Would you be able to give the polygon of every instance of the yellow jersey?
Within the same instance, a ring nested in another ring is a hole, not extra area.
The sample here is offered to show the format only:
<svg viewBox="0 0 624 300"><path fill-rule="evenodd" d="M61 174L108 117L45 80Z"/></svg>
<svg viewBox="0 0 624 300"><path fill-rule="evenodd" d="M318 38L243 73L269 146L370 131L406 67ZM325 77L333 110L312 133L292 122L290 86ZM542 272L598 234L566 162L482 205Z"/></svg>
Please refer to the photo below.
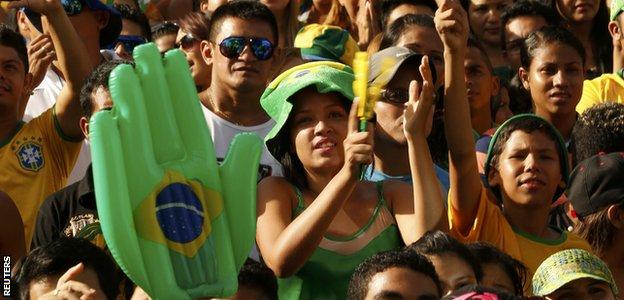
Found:
<svg viewBox="0 0 624 300"><path fill-rule="evenodd" d="M55 108L50 109L28 123L20 123L10 136L0 143L0 189L9 195L15 203L23 219L26 240L25 244L27 248L30 244L39 207L48 195L60 189L64 186L76 160L81 146L81 141L73 141L63 135L53 110Z"/></svg>
<svg viewBox="0 0 624 300"><path fill-rule="evenodd" d="M581 114L587 109L599 103L612 102L624 104L624 80L621 75L621 71L617 73L604 74L599 77L589 80L584 80L582 97L576 107L576 111Z"/></svg>
<svg viewBox="0 0 624 300"><path fill-rule="evenodd" d="M453 223L461 216L452 206L449 197L448 210L448 215L451 235L456 238L461 242L466 243L481 241L492 244L511 256L520 261L528 268L528 279L524 288L526 294L532 294L531 284L531 278L541 263L551 255L564 249L577 248L586 250L592 252L591 246L584 240L575 234L566 232L561 232L560 238L553 240L546 240L521 231L512 227L507 220L498 206L489 197L491 194L482 186L481 194L475 219L469 232L464 236Z"/></svg>

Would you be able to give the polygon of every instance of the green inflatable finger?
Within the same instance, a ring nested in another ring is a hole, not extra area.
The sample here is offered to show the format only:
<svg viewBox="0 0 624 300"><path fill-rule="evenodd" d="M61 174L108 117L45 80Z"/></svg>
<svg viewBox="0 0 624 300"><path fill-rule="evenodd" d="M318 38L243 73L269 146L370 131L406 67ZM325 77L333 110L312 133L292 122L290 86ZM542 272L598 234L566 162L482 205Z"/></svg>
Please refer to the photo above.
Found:
<svg viewBox="0 0 624 300"><path fill-rule="evenodd" d="M138 46L134 51L135 66L121 65L114 69L109 78L109 86L114 108L97 113L91 119L90 134L96 202L102 230L106 243L118 264L128 276L154 299L187 299L201 297L229 297L237 291L237 274L253 245L255 234L256 193L257 171L262 148L262 140L254 134L243 134L235 137L223 164L217 165L214 148L184 56L179 50L170 51L162 58L153 44Z"/></svg>

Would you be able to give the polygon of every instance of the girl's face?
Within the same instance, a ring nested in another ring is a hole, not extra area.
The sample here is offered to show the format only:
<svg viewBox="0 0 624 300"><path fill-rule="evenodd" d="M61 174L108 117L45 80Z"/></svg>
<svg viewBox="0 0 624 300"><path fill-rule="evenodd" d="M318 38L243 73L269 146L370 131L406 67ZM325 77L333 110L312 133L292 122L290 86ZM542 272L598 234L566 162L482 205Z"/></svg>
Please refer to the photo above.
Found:
<svg viewBox="0 0 624 300"><path fill-rule="evenodd" d="M558 300L610 300L616 299L610 287L606 282L599 280L588 278L581 278L568 283L554 292L546 296L547 299Z"/></svg>
<svg viewBox="0 0 624 300"><path fill-rule="evenodd" d="M570 46L555 42L543 45L534 51L534 56L531 62L528 71L521 67L519 72L524 88L530 92L536 114L541 116L550 115L564 116L570 114L576 114L575 108L580 99L582 92L584 76L584 71L582 58L576 50Z"/></svg>
<svg viewBox="0 0 624 300"><path fill-rule="evenodd" d="M538 208L549 207L557 188L562 183L562 177L560 169L560 160L555 142L548 137L545 133L538 131L527 133L521 130L515 130L505 144L502 152L499 157L497 166L490 173L488 179L491 186L499 186L505 204L510 203L525 207L533 207Z"/></svg>
<svg viewBox="0 0 624 300"><path fill-rule="evenodd" d="M516 294L514 284L512 280L500 265L495 263L483 263L482 266L483 272L483 276L479 283L484 286L494 288L498 290L504 291L512 295Z"/></svg>
<svg viewBox="0 0 624 300"><path fill-rule="evenodd" d="M433 264L438 275L442 286L442 294L447 295L464 286L477 284L477 279L471 266L457 255L453 253L444 253L440 255L427 255Z"/></svg>
<svg viewBox="0 0 624 300"><path fill-rule="evenodd" d="M500 18L505 9L513 2L510 0L471 0L469 7L469 21L471 30L479 41L491 46L499 46L501 42L501 22Z"/></svg>
<svg viewBox="0 0 624 300"><path fill-rule="evenodd" d="M322 94L311 88L307 88L294 95L294 105L289 124L291 132L290 136L294 150L306 170L322 168L338 168L343 165L344 157L343 142L347 135L348 113L344 108L342 99L336 93L328 93Z"/></svg>
<svg viewBox="0 0 624 300"><path fill-rule="evenodd" d="M566 21L574 23L589 22L593 20L597 14L599 9L600 4L600 0L557 0L556 5L559 12L563 17Z"/></svg>

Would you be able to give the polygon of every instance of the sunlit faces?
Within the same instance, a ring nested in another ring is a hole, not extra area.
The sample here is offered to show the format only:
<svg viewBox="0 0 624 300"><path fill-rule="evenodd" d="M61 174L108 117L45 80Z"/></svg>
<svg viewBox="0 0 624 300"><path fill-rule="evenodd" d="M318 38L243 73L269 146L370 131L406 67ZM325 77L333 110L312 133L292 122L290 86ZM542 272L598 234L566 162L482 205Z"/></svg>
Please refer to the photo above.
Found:
<svg viewBox="0 0 624 300"><path fill-rule="evenodd" d="M590 278L581 278L568 283L554 292L546 296L547 299L556 300L610 300L617 299L614 295L609 285L603 281Z"/></svg>
<svg viewBox="0 0 624 300"><path fill-rule="evenodd" d="M418 68L419 61L410 58L403 63L390 82L386 85L385 89L393 99L385 99L383 95L377 102L375 107L376 121L376 131L375 138L381 142L387 142L402 145L407 145L407 141L403 129L403 115L405 107L404 103L409 99L409 85L412 80L417 80L422 87L422 80ZM431 130L433 115L433 108L428 116L427 135Z"/></svg>
<svg viewBox="0 0 624 300"><path fill-rule="evenodd" d="M393 267L376 274L372 277L368 285L368 290L365 300L383 299L428 300L439 299L438 291L434 282L429 276L406 268Z"/></svg>
<svg viewBox="0 0 624 300"><path fill-rule="evenodd" d="M501 27L500 18L503 12L512 2L511 0L471 0L469 7L469 18L470 28L478 40L491 46L500 46L500 33Z"/></svg>
<svg viewBox="0 0 624 300"><path fill-rule="evenodd" d="M31 75L26 75L27 71L22 61L19 57L15 49L6 46L0 45L0 106L2 114L6 111L15 111L19 107L21 107L20 103L26 93L27 83Z"/></svg>
<svg viewBox="0 0 624 300"><path fill-rule="evenodd" d="M600 0L557 0L556 3L557 9L562 16L568 21L577 23L584 22L588 22L592 21L597 14L599 9L600 4Z"/></svg>
<svg viewBox="0 0 624 300"><path fill-rule="evenodd" d="M397 42L396 46L402 46L408 48L417 53L429 56L430 62L435 69L437 77L435 83L435 87L440 87L444 82L444 75L443 44L438 34L434 28L430 28L414 25L416 26L409 26L401 35Z"/></svg>
<svg viewBox="0 0 624 300"><path fill-rule="evenodd" d="M440 279L442 286L442 294L445 295L449 294L458 289L464 286L477 284L477 279L471 266L457 255L453 253L444 253L439 255L426 255L431 261Z"/></svg>
<svg viewBox="0 0 624 300"><path fill-rule="evenodd" d="M520 69L519 73L524 87L530 92L535 109L535 114L542 115L546 114L563 116L576 113L575 108L580 99L582 93L584 76L584 72L582 60L580 55L573 47L560 43L552 43L540 46L534 53L535 53L528 70Z"/></svg>
<svg viewBox="0 0 624 300"><path fill-rule="evenodd" d="M467 91L467 97L469 102L471 113L479 113L485 110L489 111L490 107L491 97L492 97L498 94L499 88L498 80L491 72L485 60L484 55L477 47L468 47L464 61L465 80Z"/></svg>
<svg viewBox="0 0 624 300"><path fill-rule="evenodd" d="M423 14L431 16L434 16L434 12L431 8L424 5L402 4L393 9L388 16L386 22L385 27L389 26L396 20L405 15L410 14Z"/></svg>
<svg viewBox="0 0 624 300"><path fill-rule="evenodd" d="M348 112L344 106L345 101L337 93L329 93L323 94L319 93L313 88L305 88L290 98L294 105L287 125L290 129L290 139L293 143L291 152L295 152L306 170L332 168L340 168L344 161L344 153L343 142L347 135L348 119Z"/></svg>
<svg viewBox="0 0 624 300"><path fill-rule="evenodd" d="M520 52L524 39L531 33L547 25L546 21L542 16L532 15L526 15L513 18L507 22L504 29L505 31L505 54L512 69L515 73L521 65Z"/></svg>
<svg viewBox="0 0 624 300"><path fill-rule="evenodd" d="M489 287L506 292L513 295L515 292L514 284L512 280L499 264L493 263L483 263L481 265L483 272L483 276L479 282L479 284L484 286Z"/></svg>
<svg viewBox="0 0 624 300"><path fill-rule="evenodd" d="M211 74L211 69L209 65L205 62L202 56L200 45L201 41L197 39L193 40L191 39L189 43L184 43L184 46L180 46L180 48L185 54L187 61L189 65L189 69L196 86L203 88L207 88L210 84ZM175 44L182 44L181 41L186 37L188 33L180 29L176 37Z"/></svg>
<svg viewBox="0 0 624 300"><path fill-rule="evenodd" d="M222 55L219 49L219 44L225 38L234 36L264 38L268 39L275 47L277 43L271 29L270 25L264 21L256 20L245 20L234 17L230 17L223 20L220 27L220 31L216 36L215 41L210 41L210 47L206 47L202 52L208 64L212 63L213 73L212 71L213 78L212 82L221 85L225 85L232 89L249 90L259 90L264 89L271 69L271 65L273 61L272 57L266 60L260 60L255 57L248 44L237 58L230 59Z"/></svg>
<svg viewBox="0 0 624 300"><path fill-rule="evenodd" d="M72 280L85 284L96 291L93 299L98 300L106 300L106 294L102 290L96 273L92 269L87 267L83 272L73 277ZM57 282L60 276L54 276L46 277L42 279L35 282L30 282L29 295L30 299L37 299L47 293L51 292L56 288ZM71 282L70 285L71 288Z"/></svg>
<svg viewBox="0 0 624 300"><path fill-rule="evenodd" d="M558 186L562 186L562 177L560 165L560 159L555 142L545 132L537 131L529 133L517 129L509 137L498 159L498 163L488 175L488 179L491 186L500 186L504 204L510 201L515 205L527 207L543 208L545 206L549 206Z"/></svg>

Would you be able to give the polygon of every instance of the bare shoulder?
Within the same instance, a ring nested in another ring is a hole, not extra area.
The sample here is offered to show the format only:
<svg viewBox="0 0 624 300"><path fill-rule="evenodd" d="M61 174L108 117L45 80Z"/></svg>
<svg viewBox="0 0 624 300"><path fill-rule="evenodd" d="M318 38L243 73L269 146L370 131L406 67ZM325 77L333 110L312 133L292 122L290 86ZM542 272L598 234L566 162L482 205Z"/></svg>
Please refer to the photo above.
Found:
<svg viewBox="0 0 624 300"><path fill-rule="evenodd" d="M391 209L395 206L394 203L398 201L409 200L408 202L412 201L406 198L409 197L411 200L412 194L412 188L410 184L401 181L395 180L384 180L383 183L383 193L384 199L388 205Z"/></svg>
<svg viewBox="0 0 624 300"><path fill-rule="evenodd" d="M259 182L258 187L258 200L262 200L287 199L291 199L295 198L294 186L287 180L285 178L276 176L271 176L263 179Z"/></svg>

